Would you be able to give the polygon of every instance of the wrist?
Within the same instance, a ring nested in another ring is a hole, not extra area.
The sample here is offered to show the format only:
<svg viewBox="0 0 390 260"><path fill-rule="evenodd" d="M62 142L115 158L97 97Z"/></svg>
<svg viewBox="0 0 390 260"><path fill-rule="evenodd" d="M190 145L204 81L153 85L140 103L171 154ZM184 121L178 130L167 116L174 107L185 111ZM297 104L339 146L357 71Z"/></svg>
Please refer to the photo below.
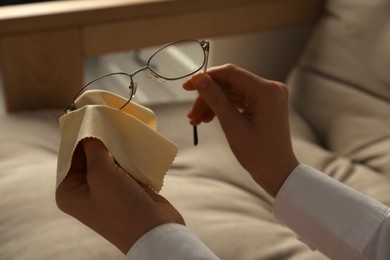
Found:
<svg viewBox="0 0 390 260"><path fill-rule="evenodd" d="M255 181L270 195L275 198L281 188L289 176L293 171L299 164L298 160L294 156L290 161L282 163L281 161L279 165L271 167L267 167L259 171L260 174L252 175Z"/></svg>

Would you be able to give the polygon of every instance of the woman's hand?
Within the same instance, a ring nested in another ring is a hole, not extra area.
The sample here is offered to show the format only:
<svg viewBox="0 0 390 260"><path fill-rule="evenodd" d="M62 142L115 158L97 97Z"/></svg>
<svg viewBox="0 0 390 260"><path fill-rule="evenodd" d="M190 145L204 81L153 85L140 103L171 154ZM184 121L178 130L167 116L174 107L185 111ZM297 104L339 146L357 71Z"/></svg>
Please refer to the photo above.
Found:
<svg viewBox="0 0 390 260"><path fill-rule="evenodd" d="M74 154L70 171L64 180L59 186L56 192L56 198L58 207L67 214L71 215L100 234L126 254L134 243L144 234L155 227L167 223L175 223L184 224L184 220L178 211L164 198L146 186L138 182L122 169L109 154L103 143L97 139L87 138L78 145Z"/></svg>
<svg viewBox="0 0 390 260"><path fill-rule="evenodd" d="M264 79L234 65L229 64L223 66L209 69L207 73L200 73L195 75L182 86L187 90L196 90L200 93L193 105L192 109L188 115L192 125L197 125L203 122L208 122L217 116L233 152L240 163L252 176L256 182L274 197L290 173L298 164L292 149L288 116L288 88L282 83Z"/></svg>

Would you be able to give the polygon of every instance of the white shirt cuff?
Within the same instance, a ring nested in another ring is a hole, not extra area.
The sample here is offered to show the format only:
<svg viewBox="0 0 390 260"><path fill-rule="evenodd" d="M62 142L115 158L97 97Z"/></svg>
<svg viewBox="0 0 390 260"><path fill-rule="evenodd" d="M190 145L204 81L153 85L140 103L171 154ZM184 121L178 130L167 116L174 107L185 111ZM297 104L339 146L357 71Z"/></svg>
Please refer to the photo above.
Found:
<svg viewBox="0 0 390 260"><path fill-rule="evenodd" d="M183 225L171 223L172 224L165 224L157 227L145 234L135 243L126 256L126 260L145 260L160 259L173 260L177 259L200 260L220 259L214 255L193 232Z"/></svg>
<svg viewBox="0 0 390 260"><path fill-rule="evenodd" d="M387 207L376 201L358 192L317 170L305 165L299 165L294 170L283 185L276 198L274 208L274 215L279 221L297 233L300 239L311 247L316 248L328 256L335 259L366 259L362 255L364 250L385 218L387 210Z"/></svg>

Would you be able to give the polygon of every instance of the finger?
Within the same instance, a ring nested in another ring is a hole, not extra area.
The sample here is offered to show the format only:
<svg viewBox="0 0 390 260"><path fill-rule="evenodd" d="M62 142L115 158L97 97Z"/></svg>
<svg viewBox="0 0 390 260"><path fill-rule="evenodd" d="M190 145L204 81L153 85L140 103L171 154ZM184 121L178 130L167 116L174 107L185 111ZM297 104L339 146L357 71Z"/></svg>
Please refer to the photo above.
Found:
<svg viewBox="0 0 390 260"><path fill-rule="evenodd" d="M88 186L86 176L87 169L86 162L85 154L83 148L83 146L80 142L76 147L74 151L72 156L71 165L68 173L56 190L55 196L58 207L63 211L69 214L74 214L78 208L82 208L86 205L81 205L85 202L84 197L86 191L88 191Z"/></svg>
<svg viewBox="0 0 390 260"><path fill-rule="evenodd" d="M206 123L211 122L215 117L215 115L211 110L208 114L203 117L202 121Z"/></svg>
<svg viewBox="0 0 390 260"><path fill-rule="evenodd" d="M82 144L80 143L79 143L74 150L71 162L70 171L71 172L75 171L76 172L85 172L86 170L86 160L85 155Z"/></svg>
<svg viewBox="0 0 390 260"><path fill-rule="evenodd" d="M228 98L221 87L208 75L203 73L195 75L192 79L192 83L194 87L198 90L199 94L204 101L207 105L214 113L219 119L223 127L233 124L239 120L240 120L240 114Z"/></svg>
<svg viewBox="0 0 390 260"><path fill-rule="evenodd" d="M205 118L209 118L211 115L214 116L214 114L213 112L204 100L199 96L198 96L193 105L191 110L188 114L188 116L192 125L197 125L201 123L203 121L205 121Z"/></svg>
<svg viewBox="0 0 390 260"><path fill-rule="evenodd" d="M270 81L241 68L235 65L231 64L227 64L221 66L210 68L207 72L219 85L233 89L240 93L245 92L259 91L259 88L265 87L265 88L269 86Z"/></svg>
<svg viewBox="0 0 390 260"><path fill-rule="evenodd" d="M59 193L63 193L67 191L85 190L87 186L87 182L86 175L87 169L85 156L82 144L80 142L76 147L73 153L71 161L71 165L68 173L57 189Z"/></svg>
<svg viewBox="0 0 390 260"><path fill-rule="evenodd" d="M196 90L192 83L191 79L187 80L187 81L182 84L184 85L182 85L185 90L191 91Z"/></svg>
<svg viewBox="0 0 390 260"><path fill-rule="evenodd" d="M92 169L92 170L100 167L105 164L103 163L110 162L112 159L108 154L107 148L105 146L101 141L96 138L87 138L82 141L85 153L86 160L88 171Z"/></svg>

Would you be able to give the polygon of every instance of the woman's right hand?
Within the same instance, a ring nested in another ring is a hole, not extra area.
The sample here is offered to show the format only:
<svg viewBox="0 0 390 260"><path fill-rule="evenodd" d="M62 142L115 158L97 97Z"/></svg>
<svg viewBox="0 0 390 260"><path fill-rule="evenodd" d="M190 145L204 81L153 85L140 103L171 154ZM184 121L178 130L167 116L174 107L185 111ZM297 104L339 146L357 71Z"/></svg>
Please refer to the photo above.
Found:
<svg viewBox="0 0 390 260"><path fill-rule="evenodd" d="M217 116L231 148L236 157L243 167L252 175L253 179L271 195L275 197L280 188L293 169L299 164L293 152L290 135L288 113L288 91L287 86L279 82L267 80L234 65L229 64L209 69L207 73L198 73L182 86L187 90L197 90L199 95L195 101L191 110L188 115L192 125L197 125L203 122L208 122Z"/></svg>

